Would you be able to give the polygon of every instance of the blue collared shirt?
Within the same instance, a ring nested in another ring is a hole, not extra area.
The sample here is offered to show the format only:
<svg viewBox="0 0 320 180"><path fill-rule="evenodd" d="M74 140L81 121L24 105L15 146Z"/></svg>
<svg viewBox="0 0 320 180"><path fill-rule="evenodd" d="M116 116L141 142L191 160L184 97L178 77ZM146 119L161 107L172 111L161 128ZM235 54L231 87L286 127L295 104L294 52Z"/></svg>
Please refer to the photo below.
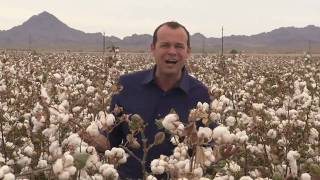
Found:
<svg viewBox="0 0 320 180"><path fill-rule="evenodd" d="M123 87L122 91L118 94L113 96L111 106L112 110L116 105L123 107L126 114L139 114L147 125L144 133L148 139L148 144L152 144L156 133L163 130L159 130L155 123L156 119L164 118L169 113L171 109L174 109L182 122L187 123L189 112L191 109L195 108L198 102L205 102L210 103L210 99L207 87L197 80L189 75L186 70L183 70L183 75L176 87L166 92L160 89L155 82L154 72L156 67L153 69L125 75L120 78L120 83ZM162 144L152 147L148 153L146 166L148 171L150 171L150 162L154 159L159 158L161 154L166 155L170 155L173 153L174 145L170 142L171 136L166 133L166 139ZM138 178L142 178L142 169L140 163L130 155L126 164L120 166L119 171L120 177ZM126 137L129 132L128 124L123 123L112 131L108 136L111 146L115 147L122 143L122 141L126 141ZM131 149L138 157L142 159L143 151L142 149ZM142 145L140 135L137 135L138 141Z"/></svg>

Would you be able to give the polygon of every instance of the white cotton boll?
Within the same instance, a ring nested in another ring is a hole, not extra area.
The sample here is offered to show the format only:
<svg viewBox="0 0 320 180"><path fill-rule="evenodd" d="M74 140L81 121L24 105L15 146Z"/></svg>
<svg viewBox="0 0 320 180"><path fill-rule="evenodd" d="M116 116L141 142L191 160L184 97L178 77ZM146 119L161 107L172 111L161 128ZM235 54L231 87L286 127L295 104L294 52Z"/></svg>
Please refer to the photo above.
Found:
<svg viewBox="0 0 320 180"><path fill-rule="evenodd" d="M176 136L176 135L172 137L170 141L173 145L178 145L179 143L179 136Z"/></svg>
<svg viewBox="0 0 320 180"><path fill-rule="evenodd" d="M96 153L96 149L92 146L88 146L90 147L87 147L86 152L90 154L95 154Z"/></svg>
<svg viewBox="0 0 320 180"><path fill-rule="evenodd" d="M48 95L46 88L41 85L41 87L40 91L41 95L40 95L48 105L50 102L50 97Z"/></svg>
<svg viewBox="0 0 320 180"><path fill-rule="evenodd" d="M211 112L209 117L211 121L216 122L218 122L219 121L221 117L220 113Z"/></svg>
<svg viewBox="0 0 320 180"><path fill-rule="evenodd" d="M64 167L68 167L73 165L74 158L72 158L74 157L69 154L67 154L67 151L64 155Z"/></svg>
<svg viewBox="0 0 320 180"><path fill-rule="evenodd" d="M232 143L236 138L235 134L226 133L224 134L223 134L222 138L222 142L228 144L228 143Z"/></svg>
<svg viewBox="0 0 320 180"><path fill-rule="evenodd" d="M283 108L279 108L276 112L276 114L278 117L282 116L286 116L287 115L287 111Z"/></svg>
<svg viewBox="0 0 320 180"><path fill-rule="evenodd" d="M107 114L106 119L106 125L109 126L113 126L115 121L115 118L113 114Z"/></svg>
<svg viewBox="0 0 320 180"><path fill-rule="evenodd" d="M215 139L222 136L223 134L228 132L230 131L226 128L228 127L221 126L219 126L214 129L213 130L213 138Z"/></svg>
<svg viewBox="0 0 320 180"><path fill-rule="evenodd" d="M91 122L91 124L87 127L86 132L90 133L88 134L95 137L99 135L100 134L97 124L95 122Z"/></svg>
<svg viewBox="0 0 320 180"><path fill-rule="evenodd" d="M186 167L186 162L184 161L177 161L179 162L175 163L175 166L179 169L184 169L185 165Z"/></svg>
<svg viewBox="0 0 320 180"><path fill-rule="evenodd" d="M197 177L199 178L203 176L203 169L200 167L196 168L195 167L193 174Z"/></svg>
<svg viewBox="0 0 320 180"><path fill-rule="evenodd" d="M265 105L262 103L253 103L252 106L255 111L259 111L263 110L263 109Z"/></svg>
<svg viewBox="0 0 320 180"><path fill-rule="evenodd" d="M53 75L56 80L60 80L61 79L61 75L58 73L57 73L53 74Z"/></svg>
<svg viewBox="0 0 320 180"><path fill-rule="evenodd" d="M93 94L95 91L95 87L91 86L90 85L87 89L86 93L89 94Z"/></svg>
<svg viewBox="0 0 320 180"><path fill-rule="evenodd" d="M177 134L181 136L184 130L184 125L181 123L180 123L177 128L175 132L174 130L175 134Z"/></svg>
<svg viewBox="0 0 320 180"><path fill-rule="evenodd" d="M235 136L236 136L236 140L240 142L240 143L244 143L248 141L249 137L247 136L246 131L241 131L237 132Z"/></svg>
<svg viewBox="0 0 320 180"><path fill-rule="evenodd" d="M229 170L234 173L236 173L240 171L241 169L241 168L236 162L232 161L229 163Z"/></svg>
<svg viewBox="0 0 320 180"><path fill-rule="evenodd" d="M178 115L176 114L169 114L167 115L166 115L162 122L162 124L165 129L172 130L176 129L177 126L174 123L178 121L179 119Z"/></svg>
<svg viewBox="0 0 320 180"><path fill-rule="evenodd" d="M58 129L58 126L54 124L50 124L49 127L50 128L47 128L44 130L42 132L43 135L48 138L52 136L54 136Z"/></svg>
<svg viewBox="0 0 320 180"><path fill-rule="evenodd" d="M157 180L157 178L151 175L150 175L145 179L148 180Z"/></svg>
<svg viewBox="0 0 320 180"><path fill-rule="evenodd" d="M309 173L303 173L302 175L301 173L301 178L299 179L304 180L311 180L311 177Z"/></svg>
<svg viewBox="0 0 320 180"><path fill-rule="evenodd" d="M31 158L29 158L25 156L21 157L18 161L17 159L17 164L21 166L22 167L24 167L30 164L31 164Z"/></svg>
<svg viewBox="0 0 320 180"><path fill-rule="evenodd" d="M63 163L62 159L57 159L55 163L54 163L52 167L53 169L54 174L56 174L56 175L63 171Z"/></svg>
<svg viewBox="0 0 320 180"><path fill-rule="evenodd" d="M75 106L77 107L72 108L72 112L76 113L80 111L81 110L81 106Z"/></svg>
<svg viewBox="0 0 320 180"><path fill-rule="evenodd" d="M289 162L289 167L290 165L292 175L295 177L297 176L298 169L296 160L300 157L300 154L296 151L291 151L293 150L289 151L287 155L287 159Z"/></svg>
<svg viewBox="0 0 320 180"><path fill-rule="evenodd" d="M14 174L10 173L8 173L4 175L3 180L15 180L15 178Z"/></svg>
<svg viewBox="0 0 320 180"><path fill-rule="evenodd" d="M58 175L58 179L61 180L69 180L70 176L70 173L68 171L64 171L62 172Z"/></svg>
<svg viewBox="0 0 320 180"><path fill-rule="evenodd" d="M236 121L235 117L231 116L230 116L225 120L227 125L227 126L232 127L230 126L234 126Z"/></svg>
<svg viewBox="0 0 320 180"><path fill-rule="evenodd" d="M223 102L221 102L215 99L215 100L212 101L211 105L211 109L216 112L221 112L223 108Z"/></svg>
<svg viewBox="0 0 320 180"><path fill-rule="evenodd" d="M24 154L25 152L28 156L32 156L34 152L34 149L32 147L28 146L24 148Z"/></svg>
<svg viewBox="0 0 320 180"><path fill-rule="evenodd" d="M271 129L267 132L267 136L272 139L275 139L277 136L277 131L273 129Z"/></svg>
<svg viewBox="0 0 320 180"><path fill-rule="evenodd" d="M5 165L1 167L0 168L0 172L4 173L3 174L3 175L9 173L10 171L10 167L6 165ZM1 179L1 175L0 177Z"/></svg>
<svg viewBox="0 0 320 180"><path fill-rule="evenodd" d="M202 177L198 180L209 180L211 179L204 177Z"/></svg>
<svg viewBox="0 0 320 180"><path fill-rule="evenodd" d="M200 138L204 138L208 141L211 141L212 137L212 129L211 129L207 127L199 127L199 129L197 133L197 136Z"/></svg>
<svg viewBox="0 0 320 180"><path fill-rule="evenodd" d="M69 172L70 175L74 175L75 174L77 170L75 166L71 166L66 168L63 170Z"/></svg>
<svg viewBox="0 0 320 180"><path fill-rule="evenodd" d="M38 168L44 168L48 166L47 160L40 159L38 162L37 167Z"/></svg>
<svg viewBox="0 0 320 180"><path fill-rule="evenodd" d="M159 165L160 166L151 166L151 171L155 174L163 174L165 169L164 167Z"/></svg>
<svg viewBox="0 0 320 180"><path fill-rule="evenodd" d="M103 180L103 176L99 174L96 174L90 178L93 180ZM87 179L90 177L86 178ZM82 176L81 175L81 177L82 177ZM80 178L80 180L81 180L81 179Z"/></svg>
<svg viewBox="0 0 320 180"><path fill-rule="evenodd" d="M89 79L87 79L85 83L90 86L92 83L93 82Z"/></svg>
<svg viewBox="0 0 320 180"><path fill-rule="evenodd" d="M249 176L243 176L238 180L254 180Z"/></svg>
<svg viewBox="0 0 320 180"><path fill-rule="evenodd" d="M2 92L6 91L7 87L7 86L3 84L3 85L0 86L0 92Z"/></svg>
<svg viewBox="0 0 320 180"><path fill-rule="evenodd" d="M67 85L74 84L73 79L71 75L67 74L65 77L64 81L64 85L69 86Z"/></svg>

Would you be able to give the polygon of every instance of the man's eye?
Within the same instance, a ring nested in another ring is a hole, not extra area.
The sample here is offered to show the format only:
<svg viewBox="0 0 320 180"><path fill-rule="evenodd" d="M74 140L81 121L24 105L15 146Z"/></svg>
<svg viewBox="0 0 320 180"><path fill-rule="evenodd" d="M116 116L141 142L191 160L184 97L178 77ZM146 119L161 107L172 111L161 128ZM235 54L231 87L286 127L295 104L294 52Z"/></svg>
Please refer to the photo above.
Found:
<svg viewBox="0 0 320 180"><path fill-rule="evenodd" d="M168 44L160 44L160 48L161 47L167 48L171 46Z"/></svg>
<svg viewBox="0 0 320 180"><path fill-rule="evenodd" d="M178 44L174 46L176 47L174 48L183 49L184 49L184 45Z"/></svg>

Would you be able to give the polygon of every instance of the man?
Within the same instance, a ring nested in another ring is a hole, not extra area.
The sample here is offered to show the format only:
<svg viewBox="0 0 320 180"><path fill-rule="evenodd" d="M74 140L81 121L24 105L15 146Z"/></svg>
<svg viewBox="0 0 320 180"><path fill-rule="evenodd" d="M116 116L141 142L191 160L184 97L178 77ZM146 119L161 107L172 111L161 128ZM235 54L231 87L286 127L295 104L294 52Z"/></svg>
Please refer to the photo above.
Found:
<svg viewBox="0 0 320 180"><path fill-rule="evenodd" d="M180 120L187 124L189 112L192 108L195 108L198 102L210 102L208 90L203 84L189 75L185 67L189 58L191 53L190 40L190 35L186 28L177 22L166 22L157 27L153 35L153 41L151 45L151 51L154 57L156 66L153 69L137 72L131 74L125 75L120 78L120 83L123 87L122 91L113 97L111 106L112 110L116 105L123 107L126 114L139 114L147 125L144 133L148 139L148 143L152 144L155 134L160 131L155 124L155 120L165 117L173 108L179 116ZM130 155L127 162L119 168L119 177L133 179L142 178L142 168L139 162ZM159 158L160 154L168 155L172 154L174 147L170 141L170 135L166 133L166 140L160 145L155 146L151 148L148 154L146 164L147 168L150 172L150 162L154 159ZM111 147L118 146L124 141L126 141L126 136L129 132L128 124L123 123L107 135L110 142ZM131 149L139 158L142 158L143 152L141 148L137 150ZM141 142L141 137L138 135L139 142Z"/></svg>

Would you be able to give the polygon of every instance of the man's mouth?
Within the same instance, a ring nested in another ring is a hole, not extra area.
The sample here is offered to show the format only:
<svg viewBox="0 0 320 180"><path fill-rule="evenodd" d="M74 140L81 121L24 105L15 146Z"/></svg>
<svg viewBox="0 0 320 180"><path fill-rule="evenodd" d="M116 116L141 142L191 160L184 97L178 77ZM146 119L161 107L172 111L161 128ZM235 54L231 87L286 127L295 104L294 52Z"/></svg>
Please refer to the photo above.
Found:
<svg viewBox="0 0 320 180"><path fill-rule="evenodd" d="M176 64L177 62L177 60L175 59L169 59L165 61L167 64Z"/></svg>

